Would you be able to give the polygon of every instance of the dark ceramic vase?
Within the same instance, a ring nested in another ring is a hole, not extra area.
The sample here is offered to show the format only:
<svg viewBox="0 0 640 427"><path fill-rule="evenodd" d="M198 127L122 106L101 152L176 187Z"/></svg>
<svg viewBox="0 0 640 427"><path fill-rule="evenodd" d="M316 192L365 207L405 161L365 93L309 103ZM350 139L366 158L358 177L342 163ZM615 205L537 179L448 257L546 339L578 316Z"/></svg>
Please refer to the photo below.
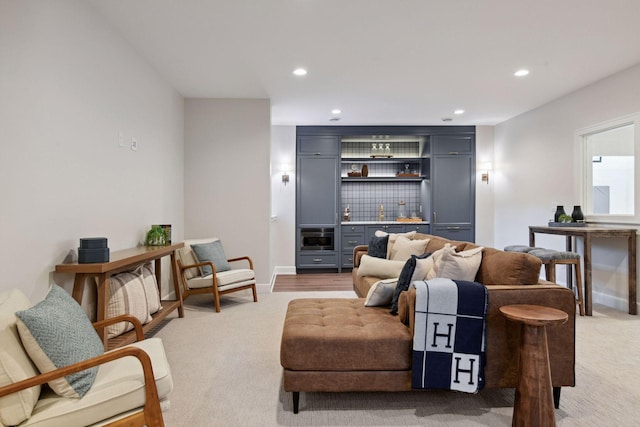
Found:
<svg viewBox="0 0 640 427"><path fill-rule="evenodd" d="M558 205L554 216L554 222L560 222L560 216L566 214L562 205Z"/></svg>
<svg viewBox="0 0 640 427"><path fill-rule="evenodd" d="M581 209L581 205L575 205L573 209L573 211L571 215L574 222L580 222L584 221L584 215Z"/></svg>

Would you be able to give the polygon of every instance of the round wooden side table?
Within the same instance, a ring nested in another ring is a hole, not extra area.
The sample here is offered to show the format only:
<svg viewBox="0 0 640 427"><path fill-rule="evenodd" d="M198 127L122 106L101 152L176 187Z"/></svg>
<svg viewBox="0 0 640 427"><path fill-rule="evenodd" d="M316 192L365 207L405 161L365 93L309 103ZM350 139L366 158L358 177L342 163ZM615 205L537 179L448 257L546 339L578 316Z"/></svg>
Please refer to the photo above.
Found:
<svg viewBox="0 0 640 427"><path fill-rule="evenodd" d="M526 426L530 427L547 426L556 426L553 402L551 377L547 344L546 325L559 324L565 323L568 319L568 314L560 310L548 307L522 304L500 306L501 313L508 319L522 324L521 339L519 351L519 378L516 390L512 426Z"/></svg>

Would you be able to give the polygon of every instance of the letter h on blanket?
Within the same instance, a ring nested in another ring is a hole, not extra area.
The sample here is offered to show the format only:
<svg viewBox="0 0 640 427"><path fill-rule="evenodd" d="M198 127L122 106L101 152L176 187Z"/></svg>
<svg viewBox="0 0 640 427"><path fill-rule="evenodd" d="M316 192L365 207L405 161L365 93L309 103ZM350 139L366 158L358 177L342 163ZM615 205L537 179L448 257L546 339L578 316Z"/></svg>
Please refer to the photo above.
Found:
<svg viewBox="0 0 640 427"><path fill-rule="evenodd" d="M412 286L416 288L416 308L413 347L412 387L418 389L448 389L474 393L480 390L484 385L485 322L487 306L487 292L485 287L479 283L438 278L427 281L413 281Z"/></svg>

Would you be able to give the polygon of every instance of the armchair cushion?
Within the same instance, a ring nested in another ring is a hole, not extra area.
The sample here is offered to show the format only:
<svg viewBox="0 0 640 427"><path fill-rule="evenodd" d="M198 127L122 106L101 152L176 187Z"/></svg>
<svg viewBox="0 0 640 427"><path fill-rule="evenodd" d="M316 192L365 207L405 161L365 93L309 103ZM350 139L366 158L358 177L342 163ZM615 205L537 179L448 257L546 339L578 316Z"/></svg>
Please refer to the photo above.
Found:
<svg viewBox="0 0 640 427"><path fill-rule="evenodd" d="M43 392L35 408L31 417L23 426L37 425L39 427L72 426L83 426L97 423L114 414L121 414L142 407L145 403L145 395L143 371L138 359L131 357L125 357L100 365L93 385L86 395L81 399L61 398L50 392ZM166 399L173 388L173 381L161 338L149 338L129 345L143 349L150 356L158 394L160 400Z"/></svg>
<svg viewBox="0 0 640 427"><path fill-rule="evenodd" d="M41 372L48 372L104 353L104 347L102 342L82 308L68 293L57 285L53 285L45 299L29 309L16 312L18 318L17 325L22 343L31 359ZM49 386L59 395L67 397L83 397L94 382L98 369L96 367L49 382Z"/></svg>
<svg viewBox="0 0 640 427"><path fill-rule="evenodd" d="M16 311L28 309L31 305L28 299L21 291L16 289L0 293L0 388L7 385L38 375L37 369L27 355L21 342L16 325L17 319L15 315ZM4 397L0 398L0 425L17 425L29 418L40 394L41 387L38 385Z"/></svg>
<svg viewBox="0 0 640 427"><path fill-rule="evenodd" d="M216 274L218 282L218 288L220 288L231 285L244 285L254 281L255 283L255 274L253 270L247 269L233 269ZM195 277L187 281L188 287L191 289L203 288L212 286L213 275L211 274L204 277Z"/></svg>
<svg viewBox="0 0 640 427"><path fill-rule="evenodd" d="M205 262L209 261L214 263L217 272L222 272L232 269L228 262L220 240L215 240L211 242L200 244L192 244L191 247L197 259L201 262ZM201 267L202 275L205 276L212 274L212 270L210 266L206 265Z"/></svg>

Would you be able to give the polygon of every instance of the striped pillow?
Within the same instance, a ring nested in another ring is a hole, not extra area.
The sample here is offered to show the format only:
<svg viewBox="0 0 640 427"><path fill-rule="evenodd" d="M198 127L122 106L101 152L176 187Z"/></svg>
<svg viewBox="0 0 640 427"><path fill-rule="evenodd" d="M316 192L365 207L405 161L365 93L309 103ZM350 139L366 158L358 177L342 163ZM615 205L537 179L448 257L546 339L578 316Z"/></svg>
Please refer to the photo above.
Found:
<svg viewBox="0 0 640 427"><path fill-rule="evenodd" d="M130 272L126 272L115 275L110 278L108 289L108 302L106 319L124 314L129 314L139 319L141 323L145 324L151 321L147 301L142 275ZM121 322L107 327L107 337L111 338L133 329L133 325L128 322Z"/></svg>

